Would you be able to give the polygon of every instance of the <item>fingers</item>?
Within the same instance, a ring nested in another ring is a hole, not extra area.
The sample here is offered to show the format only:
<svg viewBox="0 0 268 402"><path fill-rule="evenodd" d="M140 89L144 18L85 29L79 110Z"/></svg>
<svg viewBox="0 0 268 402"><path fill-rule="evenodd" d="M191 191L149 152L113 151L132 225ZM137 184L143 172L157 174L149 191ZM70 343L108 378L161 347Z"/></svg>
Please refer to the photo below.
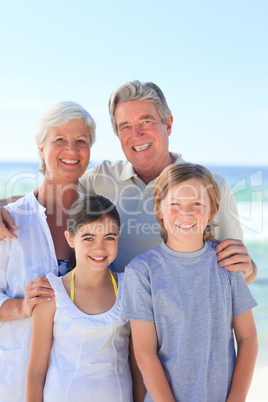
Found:
<svg viewBox="0 0 268 402"><path fill-rule="evenodd" d="M19 228L20 227L16 226L8 211L5 208L1 207L0 210L0 236L1 234L0 240L1 240L6 237L15 239L18 237L13 233L10 231L12 230L18 230Z"/></svg>
<svg viewBox="0 0 268 402"><path fill-rule="evenodd" d="M241 240L227 239L222 242L216 246L216 250L218 263L220 267L224 267L229 271L243 271L244 273L248 272L251 268L251 260L249 255L247 249Z"/></svg>
<svg viewBox="0 0 268 402"><path fill-rule="evenodd" d="M29 283L26 289L25 295L26 294L28 295L26 296L30 299L38 297L50 297L54 296L54 291L51 286L47 278L45 277L39 277Z"/></svg>
<svg viewBox="0 0 268 402"><path fill-rule="evenodd" d="M26 317L30 317L32 315L33 309L36 304L44 303L50 301L54 296L54 291L51 286L47 278L45 277L40 277L28 283L26 288L23 306L24 313Z"/></svg>

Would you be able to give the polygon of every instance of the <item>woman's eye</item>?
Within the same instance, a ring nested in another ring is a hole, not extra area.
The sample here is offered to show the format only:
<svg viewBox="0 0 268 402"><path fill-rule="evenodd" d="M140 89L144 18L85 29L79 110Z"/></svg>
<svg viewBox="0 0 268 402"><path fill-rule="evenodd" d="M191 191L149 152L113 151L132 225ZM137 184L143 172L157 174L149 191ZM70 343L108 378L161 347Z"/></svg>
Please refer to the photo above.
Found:
<svg viewBox="0 0 268 402"><path fill-rule="evenodd" d="M61 142L64 141L64 138L61 137L56 139L57 142Z"/></svg>
<svg viewBox="0 0 268 402"><path fill-rule="evenodd" d="M200 206L202 204L200 202L196 202L192 205L196 206Z"/></svg>

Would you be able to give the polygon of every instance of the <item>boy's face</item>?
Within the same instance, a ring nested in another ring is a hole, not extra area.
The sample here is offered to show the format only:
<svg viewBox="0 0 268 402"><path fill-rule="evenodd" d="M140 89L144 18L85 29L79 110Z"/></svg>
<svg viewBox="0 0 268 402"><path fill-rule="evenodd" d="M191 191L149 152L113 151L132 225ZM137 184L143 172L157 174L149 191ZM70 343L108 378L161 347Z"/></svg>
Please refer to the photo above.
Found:
<svg viewBox="0 0 268 402"><path fill-rule="evenodd" d="M166 231L167 229L168 237L167 246L176 251L186 252L197 251L203 247L203 233L208 223L212 216L209 197L206 188L196 179L191 179L180 184L173 186L168 192L166 196L161 203L160 217L163 221Z"/></svg>

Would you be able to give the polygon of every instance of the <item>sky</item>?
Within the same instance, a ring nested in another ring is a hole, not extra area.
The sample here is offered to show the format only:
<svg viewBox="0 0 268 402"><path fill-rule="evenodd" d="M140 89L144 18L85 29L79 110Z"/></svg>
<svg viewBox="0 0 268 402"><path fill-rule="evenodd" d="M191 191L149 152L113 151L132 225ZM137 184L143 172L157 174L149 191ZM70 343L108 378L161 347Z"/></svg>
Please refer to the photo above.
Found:
<svg viewBox="0 0 268 402"><path fill-rule="evenodd" d="M92 148L91 159L95 161L125 159L118 140L112 131L107 107L110 94L125 82L135 79L155 82L163 90L174 118L173 130L170 139L170 151L180 152L186 161L207 164L268 166L267 150L268 140L268 0L198 0L135 0L98 0L48 0L41 2L34 0L0 0L0 161L34 161L39 158L33 136L38 119L49 106L64 100L76 101L91 113L97 124L97 140Z"/></svg>

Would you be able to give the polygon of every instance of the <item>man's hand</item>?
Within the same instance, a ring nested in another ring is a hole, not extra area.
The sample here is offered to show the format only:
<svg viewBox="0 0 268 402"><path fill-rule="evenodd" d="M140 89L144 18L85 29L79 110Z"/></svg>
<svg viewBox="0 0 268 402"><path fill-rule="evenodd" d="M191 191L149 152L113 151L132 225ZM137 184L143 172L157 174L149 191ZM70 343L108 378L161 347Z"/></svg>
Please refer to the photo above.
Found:
<svg viewBox="0 0 268 402"><path fill-rule="evenodd" d="M229 271L242 271L245 277L246 282L249 284L255 279L257 272L257 268L254 262L252 261L244 244L241 240L230 239L226 239L218 244L216 247L217 258L219 266L223 267Z"/></svg>
<svg viewBox="0 0 268 402"><path fill-rule="evenodd" d="M11 230L17 230L20 228L19 227L15 225L15 223L11 217L9 213L4 207L0 207L0 241L4 239L5 237L12 238L16 239L17 237L13 232L12 234Z"/></svg>

